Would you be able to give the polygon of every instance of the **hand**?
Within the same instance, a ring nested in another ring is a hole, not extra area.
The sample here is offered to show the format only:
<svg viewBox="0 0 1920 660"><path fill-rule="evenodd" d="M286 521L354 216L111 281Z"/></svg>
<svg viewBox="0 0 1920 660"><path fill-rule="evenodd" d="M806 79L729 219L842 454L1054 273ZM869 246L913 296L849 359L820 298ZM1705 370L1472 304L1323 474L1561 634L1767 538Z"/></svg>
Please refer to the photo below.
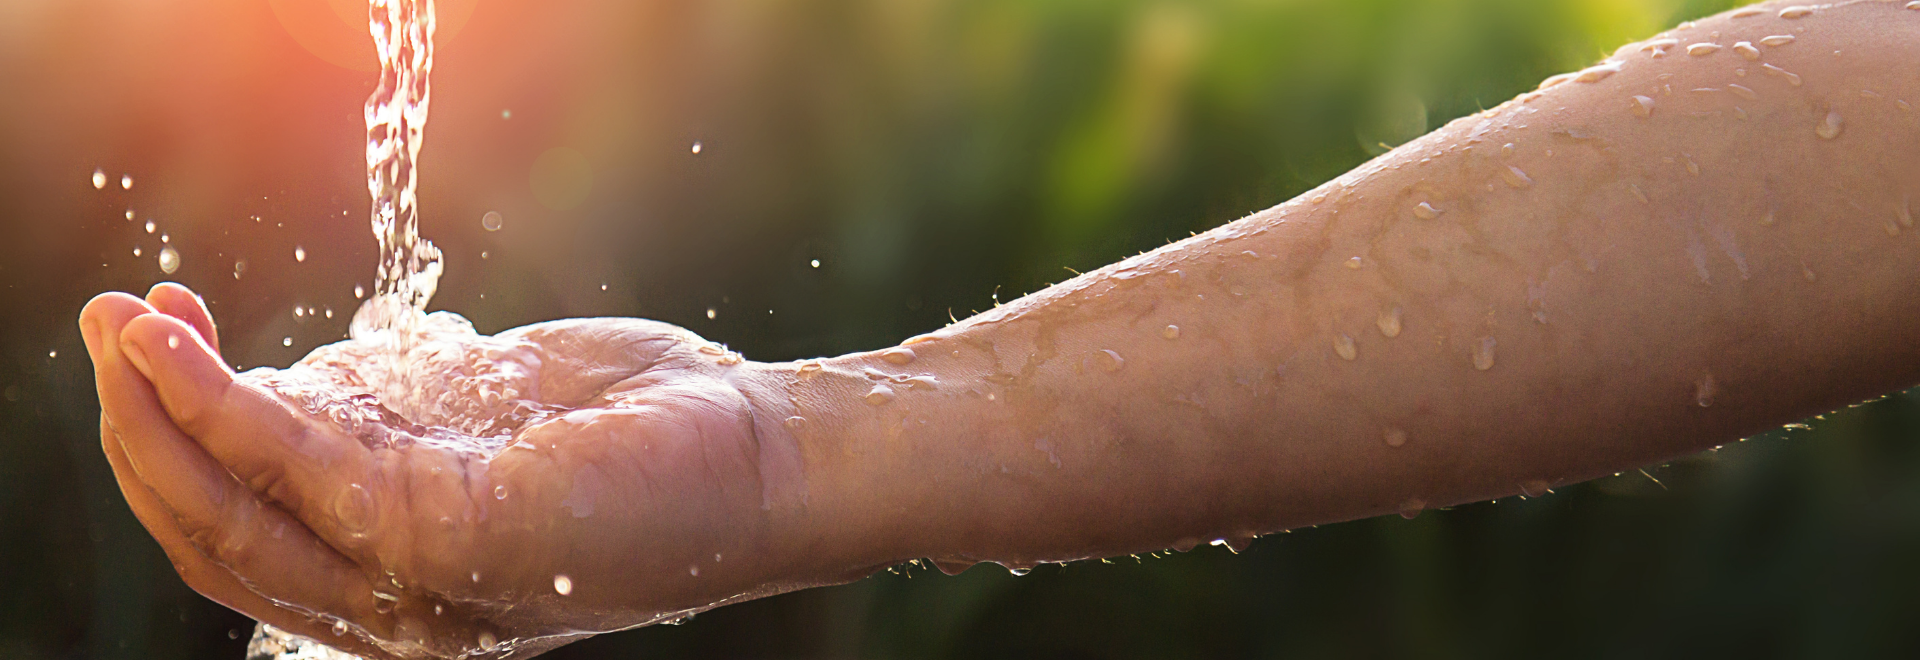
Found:
<svg viewBox="0 0 1920 660"><path fill-rule="evenodd" d="M323 347L294 368L233 374L219 358L217 333L207 309L184 287L163 283L143 299L112 292L90 302L80 317L102 398L102 442L129 503L190 585L209 597L278 627L370 657L494 657L514 649L521 658L590 634L677 618L710 607L842 577L794 581L796 548L775 517L797 487L799 462L791 447L760 447L751 404L730 382L740 358L673 325L630 319L585 319L543 323L484 338L439 318L433 339L414 348L412 381L383 387L385 353L360 340Z"/></svg>

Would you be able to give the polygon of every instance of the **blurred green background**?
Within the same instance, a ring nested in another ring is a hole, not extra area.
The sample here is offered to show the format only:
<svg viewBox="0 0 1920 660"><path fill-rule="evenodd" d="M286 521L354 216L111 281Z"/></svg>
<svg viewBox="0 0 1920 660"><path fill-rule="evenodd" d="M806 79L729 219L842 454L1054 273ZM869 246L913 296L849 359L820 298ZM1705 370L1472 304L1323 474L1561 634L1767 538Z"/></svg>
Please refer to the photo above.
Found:
<svg viewBox="0 0 1920 660"><path fill-rule="evenodd" d="M1730 8L1731 0L473 0L443 0L444 32L422 174L423 229L449 256L438 307L466 313L484 332L567 315L640 315L678 323L765 360L875 349L1068 276L1275 204L1406 140L1680 21ZM853 584L711 611L686 624L603 636L553 653L554 658L807 657L938 658L1916 657L1920 649L1920 457L1920 400L1904 393L1676 463L1523 499L1334 525L1264 538L1236 557L1222 548L1040 569L1022 578L986 564L953 579L912 565ZM359 109L374 76L355 69L354 0L5 0L0 2L0 546L0 658L239 658L251 623L187 590L121 501L97 446L97 407L74 316L92 294L177 279L208 294L234 363L282 365L344 333L355 284L371 280ZM155 259L164 242L182 255L180 271L163 275ZM506 218L499 232L481 228L487 210Z"/></svg>

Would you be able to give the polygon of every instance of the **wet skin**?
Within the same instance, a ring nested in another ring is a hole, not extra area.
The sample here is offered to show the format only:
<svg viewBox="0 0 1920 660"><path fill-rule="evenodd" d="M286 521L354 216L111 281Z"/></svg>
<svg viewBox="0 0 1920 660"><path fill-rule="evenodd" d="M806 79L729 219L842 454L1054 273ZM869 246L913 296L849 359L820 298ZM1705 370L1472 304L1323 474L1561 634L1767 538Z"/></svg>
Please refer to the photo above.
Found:
<svg viewBox="0 0 1920 660"><path fill-rule="evenodd" d="M1920 324L1920 229L1913 225L1920 169L1920 10L1869 0L1788 12L1783 2L1714 17L1621 49L1605 64L1436 131L1297 199L1183 242L1104 268L884 351L782 365L741 361L683 330L644 321L590 318L508 332L539 350L543 402L579 412L515 431L526 444L488 460L423 446L377 449L226 372L205 309L185 290L163 284L145 300L109 293L88 306L81 322L100 373L104 443L129 500L195 589L267 622L377 656L382 651L256 594L343 618L382 641L422 636L442 655L492 640L631 626L725 602L855 578L894 561L930 556L952 571L983 560L1016 566L1247 539L1286 528L1531 493L1688 453L1920 381L1920 354L1909 329ZM604 492L586 518L567 502L586 480ZM398 611L374 606L397 579Z"/></svg>

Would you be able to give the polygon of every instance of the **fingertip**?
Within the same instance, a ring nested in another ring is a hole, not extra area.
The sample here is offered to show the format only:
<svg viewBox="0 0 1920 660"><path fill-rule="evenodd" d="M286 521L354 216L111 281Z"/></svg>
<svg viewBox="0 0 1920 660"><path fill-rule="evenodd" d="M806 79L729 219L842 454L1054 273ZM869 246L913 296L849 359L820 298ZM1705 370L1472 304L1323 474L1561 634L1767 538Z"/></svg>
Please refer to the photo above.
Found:
<svg viewBox="0 0 1920 660"><path fill-rule="evenodd" d="M120 332L129 321L144 314L156 311L141 298L122 292L108 292L97 295L84 306L79 317L79 324L90 356L98 367L108 356L102 352L108 348L117 346Z"/></svg>
<svg viewBox="0 0 1920 660"><path fill-rule="evenodd" d="M180 319L189 325L216 354L220 350L216 326L203 299L189 288L174 282L162 282L152 287L144 300L155 310Z"/></svg>

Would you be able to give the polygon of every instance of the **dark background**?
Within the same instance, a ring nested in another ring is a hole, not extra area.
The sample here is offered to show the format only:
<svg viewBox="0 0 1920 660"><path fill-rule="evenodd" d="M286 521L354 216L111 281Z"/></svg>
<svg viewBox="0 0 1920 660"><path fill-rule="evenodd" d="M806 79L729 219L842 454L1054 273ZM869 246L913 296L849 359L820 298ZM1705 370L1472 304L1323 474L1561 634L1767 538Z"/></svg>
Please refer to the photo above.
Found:
<svg viewBox="0 0 1920 660"><path fill-rule="evenodd" d="M759 359L778 360L877 348L1065 277L1277 203L1449 119L1476 111L1674 23L1731 7L1730 0L442 0L443 29L422 176L423 231L448 253L438 308L463 312L485 332L568 315L641 315L681 324ZM1517 498L1422 515L1358 521L1267 537L1237 557L1222 548L1040 569L1018 579L989 564L952 579L913 565L860 582L721 609L684 624L605 636L555 652L553 658L798 657L1434 657L1915 657L1920 606L1920 401L1903 393L1693 458L1524 500ZM353 0L0 0L0 547L0 658L238 658L252 624L186 589L120 499L97 444L97 402L74 317L92 294L155 284L162 233L183 257L174 278L207 294L235 363L280 366L344 333L355 284L371 281L360 107L374 80L363 11ZM501 231L481 229L487 210L504 214Z"/></svg>

